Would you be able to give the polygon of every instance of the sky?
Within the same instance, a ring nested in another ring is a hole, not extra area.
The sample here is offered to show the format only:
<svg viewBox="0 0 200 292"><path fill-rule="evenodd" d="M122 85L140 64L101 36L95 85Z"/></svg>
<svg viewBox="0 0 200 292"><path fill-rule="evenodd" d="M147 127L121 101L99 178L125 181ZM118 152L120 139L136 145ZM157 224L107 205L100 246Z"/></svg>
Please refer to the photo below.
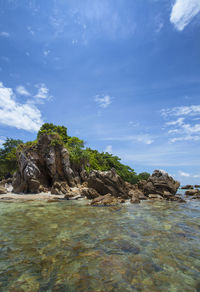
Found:
<svg viewBox="0 0 200 292"><path fill-rule="evenodd" d="M67 126L69 136L77 136L85 141L85 146L111 153L120 157L123 163L130 165L138 173L144 171L153 172L154 169L163 169L183 183L200 183L200 0L42 0L0 0L0 146L8 136L26 141L35 139L37 132L42 124L46 122Z"/></svg>

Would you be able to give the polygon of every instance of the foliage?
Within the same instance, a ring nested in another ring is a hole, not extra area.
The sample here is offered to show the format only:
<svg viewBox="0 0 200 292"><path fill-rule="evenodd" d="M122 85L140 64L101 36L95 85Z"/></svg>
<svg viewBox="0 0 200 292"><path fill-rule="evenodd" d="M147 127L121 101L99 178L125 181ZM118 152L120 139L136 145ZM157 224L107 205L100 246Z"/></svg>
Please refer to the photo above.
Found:
<svg viewBox="0 0 200 292"><path fill-rule="evenodd" d="M53 146L64 145L62 137L57 133L55 133L52 135L51 146Z"/></svg>
<svg viewBox="0 0 200 292"><path fill-rule="evenodd" d="M104 153L104 152L101 153L96 150L93 150L89 148L85 150L88 155L89 159L86 169L89 173L92 169L103 171L111 170L109 169L115 168L116 171L119 176L124 180L128 182L133 184L137 183L138 179L136 174L134 170L130 167L121 163L120 161L121 159L117 156L112 156L114 155L107 153L109 152Z"/></svg>
<svg viewBox="0 0 200 292"><path fill-rule="evenodd" d="M64 126L58 126L51 123L46 123L41 126L37 136L37 140L42 134L47 134L52 135L51 146L55 146L62 145L68 149L70 157L70 161L74 170L80 171L84 168L88 172L95 170L106 171L110 170L114 168L119 176L124 180L132 184L136 184L139 180L148 179L150 174L146 172L143 172L137 175L134 170L130 167L121 163L120 158L111 154L97 151L90 148L84 148L84 141L76 137L71 137L67 135L67 128ZM22 144L21 140L7 139L3 146L0 150L0 177L4 176L8 173L12 173L16 170L17 166L16 153L16 146L18 150L29 149L33 149L37 144L38 140L32 141Z"/></svg>
<svg viewBox="0 0 200 292"><path fill-rule="evenodd" d="M20 141L22 140L7 138L5 142L1 145L3 146L0 150L0 177L1 179L10 174L13 174L17 167L16 149L18 145L19 145L24 142Z"/></svg>
<svg viewBox="0 0 200 292"><path fill-rule="evenodd" d="M138 176L138 180L147 180L149 178L150 174L146 172L141 172L143 173L139 173Z"/></svg>
<svg viewBox="0 0 200 292"><path fill-rule="evenodd" d="M55 134L55 133L59 134L59 135L65 144L66 143L67 143L68 138L67 133L67 128L63 126L57 126L51 123L46 123L42 125L38 133L37 137L38 139L41 134Z"/></svg>
<svg viewBox="0 0 200 292"><path fill-rule="evenodd" d="M17 153L19 151L22 151L24 149L29 149L35 147L37 144L37 140L33 140L35 141L27 141L29 142L19 144L16 149Z"/></svg>
<svg viewBox="0 0 200 292"><path fill-rule="evenodd" d="M57 126L53 124L45 123L40 129L38 133L38 138L42 133L51 134L56 134L56 138L52 140L52 145L54 146L62 144L61 142L63 142L65 146L68 150L70 155L70 160L72 167L78 171L84 168L88 172L94 170L107 171L113 168L117 169L116 170L117 174L121 176L123 180L133 184L137 183L139 180L148 178L149 174L145 172L137 175L134 170L130 167L121 163L120 158L111 154L102 152L102 153L98 152L97 150L93 150L89 148L84 149L84 141L76 137L71 137L67 135L67 128L63 126Z"/></svg>

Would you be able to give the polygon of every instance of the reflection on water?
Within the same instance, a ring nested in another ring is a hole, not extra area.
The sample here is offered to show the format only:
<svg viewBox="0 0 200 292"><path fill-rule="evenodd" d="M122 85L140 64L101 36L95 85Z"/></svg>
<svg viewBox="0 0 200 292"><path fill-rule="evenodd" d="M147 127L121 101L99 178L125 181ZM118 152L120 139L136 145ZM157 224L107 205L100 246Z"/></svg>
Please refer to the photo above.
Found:
<svg viewBox="0 0 200 292"><path fill-rule="evenodd" d="M88 207L83 201L79 202L62 201L64 202L54 202L0 203L0 291L93 291L194 291L200 291L200 202L190 202L186 204L178 204L174 202L144 202L139 205L127 205L115 207Z"/></svg>

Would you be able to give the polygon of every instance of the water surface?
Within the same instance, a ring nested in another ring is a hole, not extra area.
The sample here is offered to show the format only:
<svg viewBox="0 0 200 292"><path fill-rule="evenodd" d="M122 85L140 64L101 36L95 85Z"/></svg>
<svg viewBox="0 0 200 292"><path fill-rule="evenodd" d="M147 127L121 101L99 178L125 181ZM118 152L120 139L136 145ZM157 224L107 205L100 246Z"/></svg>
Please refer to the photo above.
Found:
<svg viewBox="0 0 200 292"><path fill-rule="evenodd" d="M0 291L75 291L169 291L200 291L200 201L195 201L184 204L172 202L144 202L138 205L127 205L115 207L91 207L86 205L84 201L78 202L65 201L49 203L48 202L32 202L0 203Z"/></svg>

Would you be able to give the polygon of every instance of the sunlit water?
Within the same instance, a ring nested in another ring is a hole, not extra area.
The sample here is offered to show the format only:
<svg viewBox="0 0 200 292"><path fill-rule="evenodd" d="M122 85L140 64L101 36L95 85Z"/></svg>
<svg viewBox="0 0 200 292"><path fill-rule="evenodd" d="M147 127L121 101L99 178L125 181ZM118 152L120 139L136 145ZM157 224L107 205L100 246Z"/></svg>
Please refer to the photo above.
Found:
<svg viewBox="0 0 200 292"><path fill-rule="evenodd" d="M200 201L195 201L184 204L172 202L144 202L138 205L127 205L115 207L89 207L84 201L78 202L65 201L49 203L48 202L32 202L0 203L0 291L84 291L181 291L200 291Z"/></svg>

